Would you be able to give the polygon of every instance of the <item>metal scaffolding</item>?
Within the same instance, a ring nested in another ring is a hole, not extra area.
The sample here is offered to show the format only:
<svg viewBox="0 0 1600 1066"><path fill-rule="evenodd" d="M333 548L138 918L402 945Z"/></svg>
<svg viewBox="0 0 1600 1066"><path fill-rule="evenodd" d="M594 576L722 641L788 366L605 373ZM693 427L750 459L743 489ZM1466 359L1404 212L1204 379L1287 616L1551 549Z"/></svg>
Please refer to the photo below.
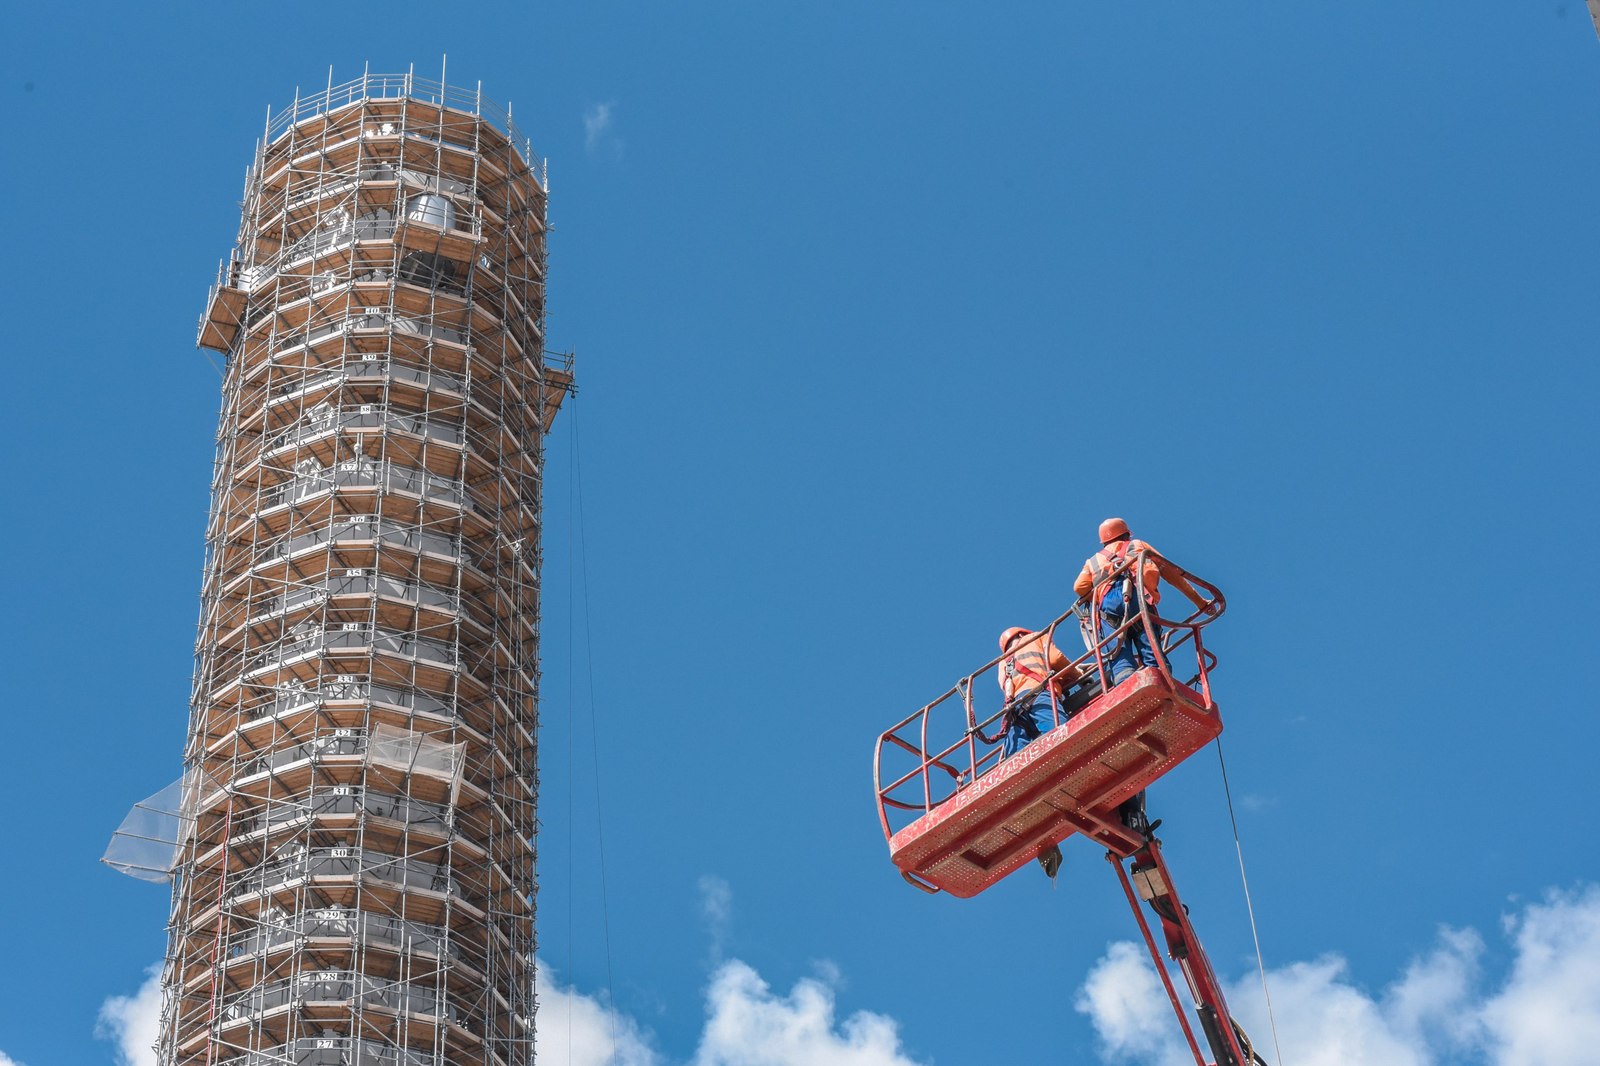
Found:
<svg viewBox="0 0 1600 1066"><path fill-rule="evenodd" d="M353 1063L415 1066L532 1062L540 520L543 435L572 381L570 357L549 357L544 348L546 183L510 116L480 94L405 75L364 77L305 98L270 119L249 171L236 250L223 264L199 327L199 345L227 354L184 780L141 807L143 819L169 818L173 896L158 1060L166 1066Z"/></svg>

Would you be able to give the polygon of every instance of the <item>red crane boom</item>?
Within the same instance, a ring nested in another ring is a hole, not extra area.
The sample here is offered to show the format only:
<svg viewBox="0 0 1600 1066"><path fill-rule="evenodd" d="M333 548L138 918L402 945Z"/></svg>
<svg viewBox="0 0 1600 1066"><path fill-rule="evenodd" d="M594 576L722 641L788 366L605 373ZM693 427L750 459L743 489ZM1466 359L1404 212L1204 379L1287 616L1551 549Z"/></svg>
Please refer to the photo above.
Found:
<svg viewBox="0 0 1600 1066"><path fill-rule="evenodd" d="M1173 886L1171 875L1162 855L1160 841L1151 835L1130 858L1108 850L1107 858L1115 867L1158 972L1197 1064L1205 1061L1139 902L1141 898L1157 915L1170 959L1178 963L1188 983L1204 1035L1215 1058L1215 1066L1252 1066L1265 1064L1227 1008L1225 997L1184 905Z"/></svg>
<svg viewBox="0 0 1600 1066"><path fill-rule="evenodd" d="M972 897L1079 832L1103 846L1118 875L1198 1066L1253 1066L1264 1063L1228 1011L1223 992L1173 883L1157 838L1143 816L1142 790L1221 734L1222 725L1208 678L1217 658L1204 648L1202 629L1221 614L1226 603L1216 587L1188 574L1207 599L1188 618L1165 620L1139 594L1138 611L1114 629L1102 626L1097 600L1081 601L1045 629L1050 647L1069 618L1084 633L1085 653L1040 681L1049 694L1050 723L1043 734L1007 756L1000 741L1016 705L1004 702L990 714L979 710L989 688L979 682L1006 662L1006 652L879 736L874 755L879 818L894 862L907 882L927 892ZM1156 914L1167 952L1185 976L1213 1063L1207 1063L1143 910L1141 900ZM1111 662L1135 628L1142 628L1149 647L1159 649L1156 665L1113 676ZM1143 551L1127 556L1109 577L1143 573ZM1174 672L1174 655L1193 653L1194 667Z"/></svg>

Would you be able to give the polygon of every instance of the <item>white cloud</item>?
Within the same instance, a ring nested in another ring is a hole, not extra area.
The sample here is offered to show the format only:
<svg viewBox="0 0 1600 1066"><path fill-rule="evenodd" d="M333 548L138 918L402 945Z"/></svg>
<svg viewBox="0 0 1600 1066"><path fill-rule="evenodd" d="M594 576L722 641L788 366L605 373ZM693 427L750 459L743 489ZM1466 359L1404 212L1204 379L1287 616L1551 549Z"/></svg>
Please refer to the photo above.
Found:
<svg viewBox="0 0 1600 1066"><path fill-rule="evenodd" d="M919 1066L902 1052L896 1022L885 1016L861 1010L842 1019L837 1018L837 992L843 983L839 968L825 959L813 963L817 976L799 980L787 996L774 993L752 967L734 958L716 966L706 993L706 1021L690 1066ZM650 1034L639 1023L599 998L562 985L542 961L536 963L537 1018L535 1055L539 1061L584 1066L666 1066L667 1060L653 1048ZM159 970L154 967L136 995L110 997L101 1008L98 1035L117 1043L119 1066L154 1066L153 1046L157 1033L161 1000ZM732 893L725 880L708 876L700 880L701 910L719 951L732 922ZM0 1055L0 1066L18 1065Z"/></svg>
<svg viewBox="0 0 1600 1066"><path fill-rule="evenodd" d="M147 979L132 996L113 996L104 1001L100 1009L96 1029L96 1036L115 1042L118 1066L156 1066L154 1047L158 1037L161 1005L160 966L152 966L147 972Z"/></svg>
<svg viewBox="0 0 1600 1066"><path fill-rule="evenodd" d="M1502 932L1509 939L1513 959L1505 976L1485 989L1480 961L1486 947L1476 931L1441 929L1429 950L1413 960L1395 980L1375 993L1360 986L1337 954L1283 966L1269 972L1283 1061L1299 1066L1459 1066L1589 1066L1600 1043L1600 885L1566 892L1554 891L1506 916ZM716 967L706 993L706 1021L689 1066L919 1066L903 1048L895 1020L866 1010L838 1017L839 970L826 960L815 964L819 976L799 979L787 995L776 993L749 964L732 958ZM1075 1005L1094 1024L1103 1060L1133 1066L1186 1066L1192 1061L1143 945L1114 943L1089 972ZM667 1066L646 1029L602 1000L562 985L541 964L536 1052L541 1061L587 1066ZM119 1066L153 1066L160 1007L159 972L154 968L136 994L106 999L96 1033L116 1044ZM1251 972L1226 986L1230 1005L1267 1059L1278 1062L1257 977ZM701 881L702 911L715 936L725 937L731 920L732 894L719 878ZM22 1066L1 1052L0 1066Z"/></svg>
<svg viewBox="0 0 1600 1066"><path fill-rule="evenodd" d="M1479 975L1479 960L1485 948L1482 939L1475 931L1441 928L1436 945L1429 953L1412 961L1399 981L1388 993L1389 1010L1395 1029L1413 1042L1453 1050L1467 1049L1476 1043L1479 1037L1472 1000Z"/></svg>
<svg viewBox="0 0 1600 1066"><path fill-rule="evenodd" d="M13 1059L3 1052L0 1052L0 1066L23 1066L25 1065Z"/></svg>
<svg viewBox="0 0 1600 1066"><path fill-rule="evenodd" d="M917 1066L902 1051L896 1023L887 1016L859 1011L836 1023L835 986L810 978L799 980L788 996L775 995L755 970L739 960L729 960L714 974L707 997L708 1020L691 1066Z"/></svg>
<svg viewBox="0 0 1600 1066"><path fill-rule="evenodd" d="M1421 1066L1433 1060L1425 1045L1412 1038L1396 1017L1392 992L1376 999L1350 981L1346 961L1330 954L1316 960L1292 964L1269 975L1284 1060L1310 1066L1345 1066L1356 1063L1390 1066ZM1248 1007L1251 997L1246 987L1236 984L1226 990L1239 1020L1264 1051L1272 1046L1272 1035L1267 1020Z"/></svg>
<svg viewBox="0 0 1600 1066"><path fill-rule="evenodd" d="M535 1060L574 1066L658 1066L659 1060L637 1022L595 999L559 984L551 970L540 961L536 966L536 988L539 1006L536 1019Z"/></svg>
<svg viewBox="0 0 1600 1066"><path fill-rule="evenodd" d="M583 118L585 133L585 150L592 155L604 148L609 149L612 155L620 157L623 149L623 143L613 132L615 102L592 104L585 112Z"/></svg>
<svg viewBox="0 0 1600 1066"><path fill-rule="evenodd" d="M710 954L714 964L722 961L731 928L732 918L732 897L731 888L725 880L719 877L707 875L700 878L698 884L700 893L702 917L706 925L710 943Z"/></svg>
<svg viewBox="0 0 1600 1066"><path fill-rule="evenodd" d="M892 1019L863 1010L840 1021L836 1019L836 985L830 963L820 967L825 977L801 979L787 996L776 995L754 969L739 960L730 960L716 969L707 992L707 1021L690 1066L919 1066L901 1051L897 1025ZM536 1049L537 1060L583 1066L664 1066L665 1060L650 1045L648 1034L632 1019L606 1006L598 999L560 985L541 964Z"/></svg>
<svg viewBox="0 0 1600 1066"><path fill-rule="evenodd" d="M1110 944L1106 954L1091 970L1075 1002L1076 1010L1088 1015L1110 1058L1170 1066L1194 1062L1173 1023L1156 1009L1166 1007L1165 993L1142 947L1129 941Z"/></svg>
<svg viewBox="0 0 1600 1066"><path fill-rule="evenodd" d="M1483 939L1475 931L1442 929L1428 952L1413 960L1396 980L1375 994L1357 985L1344 959L1334 954L1268 971L1283 1060L1299 1066L1439 1066L1472 1062L1495 1066L1589 1066L1600 1043L1600 886L1569 893L1554 892L1505 920L1514 951L1511 969L1498 987L1482 988ZM1153 968L1141 944L1114 943L1091 970L1075 1006L1093 1022L1106 1062L1162 1066L1192 1062ZM1268 1060L1278 1061L1258 979L1249 973L1225 988L1231 1008ZM1186 986L1175 977L1181 998L1188 1003Z"/></svg>
<svg viewBox="0 0 1600 1066"><path fill-rule="evenodd" d="M1516 956L1505 986L1485 1004L1483 1020L1496 1063L1537 1063L1542 1064L1593 1063L1600 1044L1600 885L1569 892L1550 892L1543 901L1506 920L1506 932L1514 936Z"/></svg>

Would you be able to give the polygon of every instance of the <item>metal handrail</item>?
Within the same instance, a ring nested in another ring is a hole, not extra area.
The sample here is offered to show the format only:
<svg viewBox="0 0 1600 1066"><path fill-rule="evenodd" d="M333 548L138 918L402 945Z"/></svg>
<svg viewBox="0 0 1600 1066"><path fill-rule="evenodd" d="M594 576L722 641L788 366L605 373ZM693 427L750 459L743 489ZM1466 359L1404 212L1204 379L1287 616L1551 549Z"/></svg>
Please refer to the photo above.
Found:
<svg viewBox="0 0 1600 1066"><path fill-rule="evenodd" d="M1008 709L1004 706L980 720L974 708L973 692L976 679L998 667L1010 654L1003 651L929 703L880 734L874 750L874 783L879 802L880 822L887 838L893 834L888 815L889 809L929 813L1000 764L1001 746L984 735L1003 721ZM1040 686L1051 698L1052 728L1062 724L1067 716L1061 702L1060 682L1098 682L1102 695L1113 687L1106 665L1112 648L1138 627L1152 636L1157 625L1169 636L1150 642L1165 681L1197 689L1207 707L1213 705L1208 677L1217 657L1204 647L1201 630L1223 612L1226 604L1222 593L1212 584L1186 572L1187 579L1206 596L1204 604L1182 619L1163 618L1143 594L1142 581L1136 580L1138 610L1110 633L1100 634L1099 595L1081 597L1042 631L1051 646L1060 647L1055 635L1069 619L1083 632L1086 650L1063 667L1050 673ZM930 750L929 729L934 713L954 699L966 721L958 739L937 750ZM1129 554L1110 570L1098 587L1123 578L1130 571L1139 576L1150 555L1143 549ZM886 784L883 775L886 747L907 753L917 761L914 767ZM1183 679L1172 674L1171 653L1192 642L1196 658L1194 674ZM900 794L915 781L920 783L920 804ZM945 774L951 784L948 788L934 789L935 769Z"/></svg>
<svg viewBox="0 0 1600 1066"><path fill-rule="evenodd" d="M260 508L264 510L286 502L298 502L328 491L374 489L389 492L405 492L433 501L461 506L469 493L463 480L385 459L374 459L364 455L354 458L337 460L332 466L324 466L312 460L303 460L286 480L262 489Z"/></svg>
<svg viewBox="0 0 1600 1066"><path fill-rule="evenodd" d="M355 216L346 214L336 220L333 225L320 225L261 262L250 264L239 262L236 286L247 292L253 292L289 264L322 257L359 242L391 242L399 229L406 226L421 225L437 229L431 222L404 214L396 215L383 208L368 214ZM481 238L484 233L483 219L478 212L466 208L456 219L457 224L444 232L458 232ZM234 260L224 260L224 268L232 272Z"/></svg>
<svg viewBox="0 0 1600 1066"><path fill-rule="evenodd" d="M404 823L409 831L422 827L441 835L447 834L455 822L456 806L452 803L434 803L361 785L330 785L295 798L270 803L253 816L249 824L250 830L270 833L308 819L322 819L337 816L376 816ZM360 860L360 848L353 849L356 859ZM418 862L413 859L402 859L406 863Z"/></svg>
<svg viewBox="0 0 1600 1066"><path fill-rule="evenodd" d="M393 430L414 436L434 439L455 445L463 444L465 437L464 418L451 418L435 413L394 410L385 402L359 404L328 404L311 407L301 419L287 425L267 438L262 447L264 454L337 432L371 431L375 433Z"/></svg>
<svg viewBox="0 0 1600 1066"><path fill-rule="evenodd" d="M301 377L287 375L287 379L275 385L276 394L284 396L354 379L373 379L396 378L419 386L424 390L463 395L467 392L467 384L464 378L428 367L414 366L400 359L391 358L387 353L357 353L363 356L321 368L314 367L304 368ZM362 321L360 328L366 328L364 321L369 315L353 315L344 321ZM280 372L303 369L279 367Z"/></svg>
<svg viewBox="0 0 1600 1066"><path fill-rule="evenodd" d="M223 1000L221 1017L224 1022L238 1022L272 1010L314 1002L372 1003L405 1013L456 1019L456 1007L447 996L446 985L428 986L400 980L385 980L352 970L323 970L303 972L290 977L254 986L232 994Z"/></svg>
<svg viewBox="0 0 1600 1066"><path fill-rule="evenodd" d="M267 669L278 668L296 659L331 652L345 652L347 657L380 652L450 667L458 666L461 661L460 649L456 644L366 622L334 622L317 625L306 635L291 635L284 640L243 657L243 671L247 676Z"/></svg>
<svg viewBox="0 0 1600 1066"><path fill-rule="evenodd" d="M364 184L389 183L452 197L466 197L473 200L480 199L477 183L399 165L399 161L374 161L368 157L343 164L328 161L322 169L300 177L292 177L280 187L272 190L261 206L267 214L281 210L294 210L307 204L350 192ZM329 177L339 179L330 182Z"/></svg>
<svg viewBox="0 0 1600 1066"><path fill-rule="evenodd" d="M263 951L310 938L347 938L401 948L409 955L420 950L439 957L460 958L464 954L460 942L451 939L445 926L332 905L298 912L280 921L266 920L229 938L226 950L230 959Z"/></svg>
<svg viewBox="0 0 1600 1066"><path fill-rule="evenodd" d="M401 74L363 74L361 78L330 86L319 92L297 97L290 107L269 115L264 138L269 146L300 122L366 99L395 99L405 97L466 112L484 119L508 137L513 148L523 152L525 162L533 162L531 143L512 119L510 105L503 106L483 96L481 90L470 90L410 73Z"/></svg>
<svg viewBox="0 0 1600 1066"><path fill-rule="evenodd" d="M455 1066L455 1060L438 1058L430 1053L408 1047L348 1036L302 1037L289 1043L247 1052L218 1062L218 1066L340 1066L353 1061L374 1066Z"/></svg>
<svg viewBox="0 0 1600 1066"><path fill-rule="evenodd" d="M291 882L316 878L338 878L354 880L375 880L457 894L461 889L448 864L381 852L356 846L336 846L307 849L304 853L268 862L253 870L237 876L230 887L235 898L272 889Z"/></svg>
<svg viewBox="0 0 1600 1066"><path fill-rule="evenodd" d="M418 579L398 578L371 567L328 574L321 577L287 584L282 592L242 605L249 613L238 611L234 615L244 614L243 624L254 626L275 618L280 618L303 608L320 606L331 600L353 597L366 600L378 597L405 603L416 607L439 610L449 613L459 611L462 599L456 590Z"/></svg>
<svg viewBox="0 0 1600 1066"><path fill-rule="evenodd" d="M266 690L261 697L245 705L252 718L274 717L316 708L330 701L352 701L373 705L396 707L403 711L459 718L460 705L455 701L412 686L406 687L371 682L367 674L350 674L348 680L324 679L313 688L302 682L282 682Z"/></svg>

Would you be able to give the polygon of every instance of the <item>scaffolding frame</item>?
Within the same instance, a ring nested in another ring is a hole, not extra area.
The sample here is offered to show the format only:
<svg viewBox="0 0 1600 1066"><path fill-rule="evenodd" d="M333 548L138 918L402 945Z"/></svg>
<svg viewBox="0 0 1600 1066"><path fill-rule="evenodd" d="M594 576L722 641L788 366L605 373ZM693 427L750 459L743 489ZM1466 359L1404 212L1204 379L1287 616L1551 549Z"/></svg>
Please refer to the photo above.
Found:
<svg viewBox="0 0 1600 1066"><path fill-rule="evenodd" d="M239 235L208 296L197 343L226 355L185 765L183 836L176 848L158 1059L165 1066L365 1063L407 1066L532 1063L534 1040L539 587L543 435L572 382L572 359L544 348L547 180L509 114L476 92L406 75L369 75L303 98L268 120L247 175Z"/></svg>

